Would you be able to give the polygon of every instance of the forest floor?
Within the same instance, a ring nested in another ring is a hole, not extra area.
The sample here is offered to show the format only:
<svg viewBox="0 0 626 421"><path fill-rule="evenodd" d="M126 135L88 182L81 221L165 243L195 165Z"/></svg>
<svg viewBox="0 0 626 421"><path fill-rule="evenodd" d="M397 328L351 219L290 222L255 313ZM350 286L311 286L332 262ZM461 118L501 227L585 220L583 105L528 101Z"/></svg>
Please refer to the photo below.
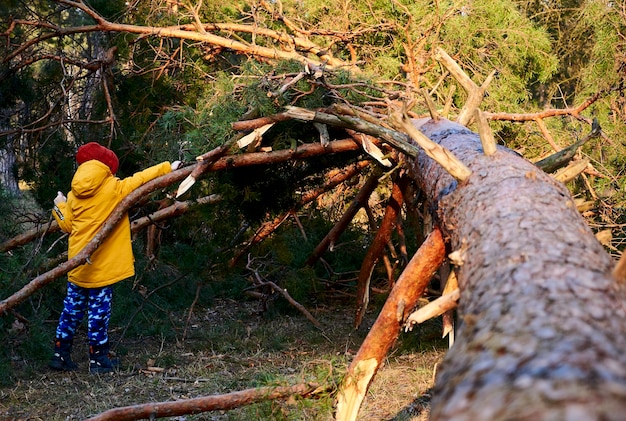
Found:
<svg viewBox="0 0 626 421"><path fill-rule="evenodd" d="M368 314L361 329L353 330L353 308L344 306L321 307L310 310L323 326L321 330L314 327L305 317L294 311L288 311L286 315L261 311L258 303L222 299L214 300L208 308L196 308L192 315L168 315L179 328L175 338L124 338L113 346L122 360L122 371L105 375L88 375L87 351L84 335L80 334L75 343L74 358L79 365L79 371L65 373L53 372L45 367L46 362L15 361L13 365L27 367L12 385L0 388L0 420L81 420L115 407L162 401L173 401L271 385L292 385L304 382L314 382L331 386L332 391L312 398L264 402L228 411L221 411L169 418L176 421L199 420L333 420L333 392L377 315L377 308ZM359 413L358 420L427 420L429 405L429 390L432 385L434 368L444 355L446 342L440 339L440 325L435 322L408 333L403 333L374 380ZM113 341L124 333L112 328L111 337Z"/></svg>

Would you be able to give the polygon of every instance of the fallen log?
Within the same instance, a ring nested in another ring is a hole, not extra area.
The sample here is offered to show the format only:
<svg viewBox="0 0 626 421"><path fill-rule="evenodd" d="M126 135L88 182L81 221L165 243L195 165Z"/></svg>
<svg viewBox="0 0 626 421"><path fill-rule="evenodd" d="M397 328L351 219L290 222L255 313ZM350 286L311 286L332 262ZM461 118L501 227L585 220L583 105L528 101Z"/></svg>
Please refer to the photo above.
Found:
<svg viewBox="0 0 626 421"><path fill-rule="evenodd" d="M299 384L291 386L264 387L233 392L225 394L208 396L169 402L156 402L111 409L88 419L85 421L130 421L142 419L152 419L200 413L219 410L228 410L267 400L284 399L293 396L307 397L319 390L319 386L312 384Z"/></svg>
<svg viewBox="0 0 626 421"><path fill-rule="evenodd" d="M464 182L458 182L423 152L411 165L412 172L436 211L436 216L455 253L460 295L456 341L439 368L433 393L430 420L504 420L509 419L620 420L626 410L626 289L612 275L614 261L601 245L576 209L574 201L566 187L521 157L501 146L491 157L483 153L478 135L461 125L440 119L415 121L416 126L429 138L445 147L471 169L472 175Z"/></svg>

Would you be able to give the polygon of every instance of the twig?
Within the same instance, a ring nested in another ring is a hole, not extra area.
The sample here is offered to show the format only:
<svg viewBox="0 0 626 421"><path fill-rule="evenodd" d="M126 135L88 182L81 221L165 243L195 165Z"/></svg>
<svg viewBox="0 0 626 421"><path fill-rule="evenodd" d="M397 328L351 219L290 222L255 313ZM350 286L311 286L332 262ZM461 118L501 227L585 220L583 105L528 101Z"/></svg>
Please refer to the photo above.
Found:
<svg viewBox="0 0 626 421"><path fill-rule="evenodd" d="M290 296L290 295L286 289L280 287L271 281L265 281L264 284L269 286L275 291L281 294L284 298L304 315L312 324L318 328L323 328L319 321L303 306Z"/></svg>
<svg viewBox="0 0 626 421"><path fill-rule="evenodd" d="M284 298L304 315L307 319L313 323L313 325L320 329L323 327L312 315L307 309L291 297L287 290L280 287L273 282L265 280L259 273L256 269L252 268L252 263L254 259L248 258L248 262L245 267L254 274L257 282L256 286L267 286L271 287L274 291L280 293Z"/></svg>

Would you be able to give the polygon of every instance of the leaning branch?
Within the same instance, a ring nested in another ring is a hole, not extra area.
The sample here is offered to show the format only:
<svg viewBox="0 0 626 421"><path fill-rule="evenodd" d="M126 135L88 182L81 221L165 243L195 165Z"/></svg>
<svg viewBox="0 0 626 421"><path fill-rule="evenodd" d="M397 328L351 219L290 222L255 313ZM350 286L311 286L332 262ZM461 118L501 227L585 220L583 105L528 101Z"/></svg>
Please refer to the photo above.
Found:
<svg viewBox="0 0 626 421"><path fill-rule="evenodd" d="M561 150L535 163L540 168L547 173L551 173L567 165L575 155L580 147L584 145L587 141L600 135L601 131L601 127L596 119L594 119L592 125L592 131L583 138L568 147Z"/></svg>
<svg viewBox="0 0 626 421"><path fill-rule="evenodd" d="M405 330L410 332L415 324L420 324L426 321L439 316L455 308L460 297L460 290L457 288L450 292L441 296L435 300L418 309L409 316L406 321Z"/></svg>
<svg viewBox="0 0 626 421"><path fill-rule="evenodd" d="M397 128L408 134L424 151L426 155L433 159L447 171L451 175L460 182L467 180L472 173L470 169L451 152L447 149L436 143L431 140L417 129L411 122L406 113L402 114L396 112L390 116L390 122Z"/></svg>
<svg viewBox="0 0 626 421"><path fill-rule="evenodd" d="M357 309L355 317L355 329L359 327L362 321L368 306L371 278L374 268L385 248L397 223L399 214L404 203L404 197L403 193L406 188L408 181L407 177L402 177L393 183L391 196L387 204L383 218L375 236L368 249L361 265L357 280Z"/></svg>
<svg viewBox="0 0 626 421"><path fill-rule="evenodd" d="M378 185L378 177L381 175L375 173L368 178L351 204L341 218L326 235L308 258L306 264L310 266L316 262L327 249L333 250L335 242L339 237L347 228L359 210L366 204L368 199Z"/></svg>
<svg viewBox="0 0 626 421"><path fill-rule="evenodd" d="M350 366L337 394L337 421L355 421L359 408L373 378L381 363L399 335L402 324L423 293L435 272L445 259L445 244L440 230L436 227L427 238L410 261L394 286L379 315Z"/></svg>

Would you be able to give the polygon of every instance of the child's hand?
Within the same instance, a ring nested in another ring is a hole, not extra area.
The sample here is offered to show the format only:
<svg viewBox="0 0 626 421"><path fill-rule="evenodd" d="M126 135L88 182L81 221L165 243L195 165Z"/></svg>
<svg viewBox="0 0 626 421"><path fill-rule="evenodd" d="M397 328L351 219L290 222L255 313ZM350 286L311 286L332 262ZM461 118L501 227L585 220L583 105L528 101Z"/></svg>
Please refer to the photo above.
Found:
<svg viewBox="0 0 626 421"><path fill-rule="evenodd" d="M62 192L58 191L57 195L54 200L54 205L58 205L60 203L66 202L67 200L67 199L63 194Z"/></svg>
<svg viewBox="0 0 626 421"><path fill-rule="evenodd" d="M178 160L175 161L171 163L171 168L173 172L182 166L182 162Z"/></svg>

